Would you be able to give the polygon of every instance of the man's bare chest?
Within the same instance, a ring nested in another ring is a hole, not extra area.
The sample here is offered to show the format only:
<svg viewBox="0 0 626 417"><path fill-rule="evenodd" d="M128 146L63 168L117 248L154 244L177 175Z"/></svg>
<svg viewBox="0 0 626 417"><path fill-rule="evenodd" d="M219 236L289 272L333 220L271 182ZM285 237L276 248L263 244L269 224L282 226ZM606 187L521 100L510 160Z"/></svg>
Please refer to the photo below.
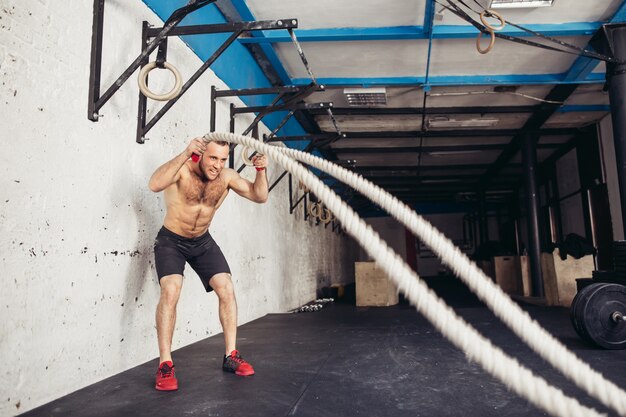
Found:
<svg viewBox="0 0 626 417"><path fill-rule="evenodd" d="M212 181L204 181L199 178L191 176L181 183L180 192L185 201L190 204L202 204L210 206L215 206L220 200L226 191L226 183L219 177Z"/></svg>

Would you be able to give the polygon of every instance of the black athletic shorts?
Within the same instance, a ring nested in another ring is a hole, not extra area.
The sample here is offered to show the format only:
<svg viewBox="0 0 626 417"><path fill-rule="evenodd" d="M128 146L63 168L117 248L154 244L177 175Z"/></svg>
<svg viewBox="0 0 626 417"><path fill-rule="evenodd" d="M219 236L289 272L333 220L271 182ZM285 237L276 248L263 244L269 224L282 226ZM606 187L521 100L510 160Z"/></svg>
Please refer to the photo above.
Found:
<svg viewBox="0 0 626 417"><path fill-rule="evenodd" d="M154 246L156 268L159 281L162 277L174 274L183 275L186 261L199 276L207 292L213 291L208 282L217 273L230 273L230 269L226 260L219 247L208 232L198 237L192 238L183 237L167 229L163 226L157 235Z"/></svg>

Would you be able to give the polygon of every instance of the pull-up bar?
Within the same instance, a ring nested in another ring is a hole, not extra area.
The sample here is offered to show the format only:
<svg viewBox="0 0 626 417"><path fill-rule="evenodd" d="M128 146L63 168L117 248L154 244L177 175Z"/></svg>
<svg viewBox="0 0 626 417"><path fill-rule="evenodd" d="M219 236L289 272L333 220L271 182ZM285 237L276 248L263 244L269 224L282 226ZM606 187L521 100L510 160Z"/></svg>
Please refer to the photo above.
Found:
<svg viewBox="0 0 626 417"><path fill-rule="evenodd" d="M142 38L142 51L139 55L104 94L100 97L100 88L104 8L104 0L94 0L94 19L92 39L91 66L88 112L88 118L93 121L97 121L101 115L97 113L132 74L136 70L140 67L145 67L148 62L150 53L159 47L159 52L156 63L152 66L167 66L165 60L167 45L167 37L172 36L224 33L232 32L230 37L224 42L182 86L177 86L176 93L155 97L161 100L168 100L166 104L160 109L150 121L146 121L146 112L147 70L143 71L140 78L140 90L138 112L138 120L136 140L139 144L145 142L145 135L212 64L242 33L259 30L270 30L285 29L290 31L297 27L298 22L295 18L267 21L237 22L218 24L196 25L175 27L185 16L194 11L215 1L216 0L197 0L173 12L161 28L150 28L146 22L143 23ZM180 83L179 76L176 83Z"/></svg>

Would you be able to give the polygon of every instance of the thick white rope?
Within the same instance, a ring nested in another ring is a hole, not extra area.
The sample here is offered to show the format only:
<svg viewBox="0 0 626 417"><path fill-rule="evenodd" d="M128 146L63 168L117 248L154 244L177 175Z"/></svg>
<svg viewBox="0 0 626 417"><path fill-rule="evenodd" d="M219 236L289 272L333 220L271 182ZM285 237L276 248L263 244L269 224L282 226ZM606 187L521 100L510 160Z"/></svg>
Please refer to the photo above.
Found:
<svg viewBox="0 0 626 417"><path fill-rule="evenodd" d="M565 395L561 390L550 385L542 378L536 376L481 335L440 299L394 251L390 249L374 230L368 225L328 187L305 167L285 154L279 149L248 137L227 133L214 132L209 134L210 138L244 145L268 156L306 185L315 195L319 197L336 216L350 235L360 244L415 306L422 315L453 344L463 351L468 358L480 364L486 371L500 380L509 388L540 408L555 416L571 417L576 416L601 416L596 410L583 406L576 400Z"/></svg>
<svg viewBox="0 0 626 417"><path fill-rule="evenodd" d="M354 172L328 161L310 154L289 148L276 148L289 156L327 173L343 182L372 200L415 234L464 282L492 311L528 345L544 359L589 394L617 412L621 416L626 416L626 392L582 361L534 320L479 268L447 238L416 212L387 192Z"/></svg>

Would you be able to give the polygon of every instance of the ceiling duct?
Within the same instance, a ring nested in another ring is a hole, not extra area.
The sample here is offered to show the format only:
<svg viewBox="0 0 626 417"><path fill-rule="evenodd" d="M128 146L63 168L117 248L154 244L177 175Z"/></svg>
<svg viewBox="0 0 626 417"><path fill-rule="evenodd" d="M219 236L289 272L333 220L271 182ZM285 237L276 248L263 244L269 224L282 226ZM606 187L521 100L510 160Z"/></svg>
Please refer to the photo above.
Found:
<svg viewBox="0 0 626 417"><path fill-rule="evenodd" d="M492 9L517 8L527 8L548 7L552 6L555 0L491 0L490 7L488 7Z"/></svg>
<svg viewBox="0 0 626 417"><path fill-rule="evenodd" d="M344 88L344 94L350 106L366 106L385 105L387 104L386 95L386 90L383 86L382 88Z"/></svg>
<svg viewBox="0 0 626 417"><path fill-rule="evenodd" d="M462 119L458 120L444 116L438 116L427 119L427 128L448 128L471 127L492 127L498 124L499 119L495 118L484 118Z"/></svg>

